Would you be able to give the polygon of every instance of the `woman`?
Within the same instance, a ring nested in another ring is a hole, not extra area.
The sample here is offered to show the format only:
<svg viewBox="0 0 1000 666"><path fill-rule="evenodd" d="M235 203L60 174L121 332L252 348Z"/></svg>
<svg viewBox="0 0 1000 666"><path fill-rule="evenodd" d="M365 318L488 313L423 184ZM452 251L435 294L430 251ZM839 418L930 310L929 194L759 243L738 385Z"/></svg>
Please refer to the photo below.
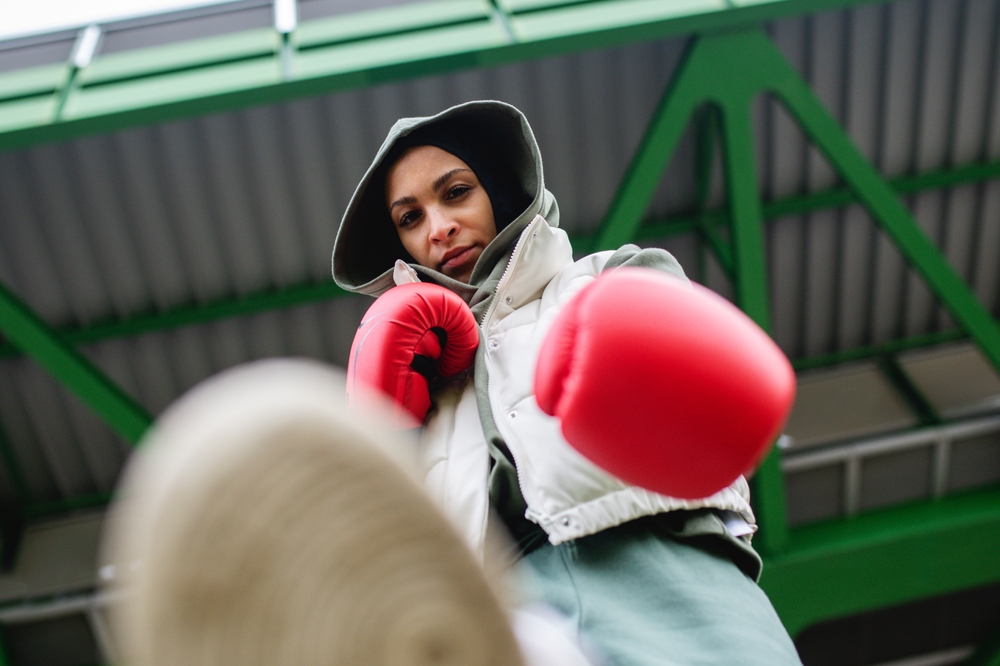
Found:
<svg viewBox="0 0 1000 666"><path fill-rule="evenodd" d="M756 581L762 562L749 544L754 522L744 478L708 498L685 501L626 485L582 457L564 441L557 420L543 413L534 400L532 381L538 350L550 324L565 303L599 273L622 266L646 267L686 280L679 264L666 251L628 245L615 252L596 253L574 262L568 237L559 227L558 205L544 186L541 157L527 121L517 109L499 102L470 102L427 117L398 120L352 198L336 240L332 270L337 283L349 291L379 296L398 285L428 281L445 287L465 300L479 325L481 341L471 373L438 388L420 438L429 491L475 551L480 552L489 530L506 530L516 539L522 569L530 572L530 594L559 608L616 664L799 664L795 648Z"/></svg>

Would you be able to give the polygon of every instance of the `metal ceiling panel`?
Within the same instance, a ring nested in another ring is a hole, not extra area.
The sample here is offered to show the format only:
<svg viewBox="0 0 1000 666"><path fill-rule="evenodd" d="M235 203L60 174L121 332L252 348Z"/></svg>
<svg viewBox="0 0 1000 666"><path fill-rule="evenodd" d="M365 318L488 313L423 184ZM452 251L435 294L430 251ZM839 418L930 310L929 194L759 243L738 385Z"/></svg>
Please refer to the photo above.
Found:
<svg viewBox="0 0 1000 666"><path fill-rule="evenodd" d="M957 418L1000 408L1000 378L978 348L966 343L927 350L910 352L899 356L899 363L915 385L940 414L946 418Z"/></svg>
<svg viewBox="0 0 1000 666"><path fill-rule="evenodd" d="M800 377L794 410L784 431L792 438L795 447L805 447L843 439L852 439L915 425L918 420L881 372L872 364L865 363L832 370L814 371Z"/></svg>

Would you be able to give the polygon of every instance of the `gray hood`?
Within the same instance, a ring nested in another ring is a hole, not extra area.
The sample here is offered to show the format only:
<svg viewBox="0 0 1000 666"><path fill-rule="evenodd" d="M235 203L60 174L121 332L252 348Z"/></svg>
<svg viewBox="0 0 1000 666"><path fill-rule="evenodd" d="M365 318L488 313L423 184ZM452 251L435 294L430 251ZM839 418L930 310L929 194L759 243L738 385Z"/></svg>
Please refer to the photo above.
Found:
<svg viewBox="0 0 1000 666"><path fill-rule="evenodd" d="M336 238L332 259L333 276L338 285L349 291L377 296L394 286L392 274L396 259L406 261L424 280L441 284L470 299L477 285L486 279L499 261L509 255L510 249L528 223L539 213L553 227L558 226L559 217L556 199L544 188L542 162L536 141L526 119L519 110L508 104L496 101L476 101L455 106L433 116L401 119L395 123L358 186L347 208ZM481 255L472 273L469 284L461 283L437 271L416 264L401 244L385 205L384 192L385 172L407 146L423 144L419 137L428 132L458 137L469 146L462 147L492 161L492 167L513 175L525 201L531 200L525 209L510 220L497 220L498 234Z"/></svg>

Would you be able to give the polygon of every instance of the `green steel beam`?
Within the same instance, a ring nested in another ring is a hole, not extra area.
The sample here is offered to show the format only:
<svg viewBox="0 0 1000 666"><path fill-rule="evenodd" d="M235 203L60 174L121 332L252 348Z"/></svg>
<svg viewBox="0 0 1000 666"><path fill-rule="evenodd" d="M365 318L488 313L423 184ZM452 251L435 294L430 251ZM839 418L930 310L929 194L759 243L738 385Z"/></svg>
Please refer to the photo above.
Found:
<svg viewBox="0 0 1000 666"><path fill-rule="evenodd" d="M150 415L112 382L95 366L61 338L44 322L4 286L0 284L0 332L12 343L47 369L52 375L99 415L105 422L129 441L136 444L152 421Z"/></svg>
<svg viewBox="0 0 1000 666"><path fill-rule="evenodd" d="M154 48L125 51L98 57L80 73L79 81L82 86L92 88L100 86L200 69L205 67L271 58L278 52L280 45L280 35L274 29L258 29L215 37L210 39L176 43Z"/></svg>
<svg viewBox="0 0 1000 666"><path fill-rule="evenodd" d="M752 122L748 97L743 96L727 101L723 107L723 131L725 167L737 281L735 285L737 303L763 330L770 331L770 318L767 280L762 233L763 221L757 181Z"/></svg>
<svg viewBox="0 0 1000 666"><path fill-rule="evenodd" d="M889 383L917 417L921 426L933 426L943 424L943 420L933 405L902 367L894 355L886 355L877 359L877 367L882 375Z"/></svg>
<svg viewBox="0 0 1000 666"><path fill-rule="evenodd" d="M698 210L696 229L703 243L706 243L730 280L735 281L732 247L719 232L715 217L706 209L711 186L719 127L719 109L713 105L706 105L702 109L697 122L696 143L696 198ZM643 225L633 238L640 236L647 225Z"/></svg>
<svg viewBox="0 0 1000 666"><path fill-rule="evenodd" d="M10 476L16 495L21 506L27 505L30 500L30 493L23 473L11 446L5 430L0 423L0 458L3 462L3 464Z"/></svg>
<svg viewBox="0 0 1000 666"><path fill-rule="evenodd" d="M916 194L1000 179L1000 160L992 162L967 164L950 169L936 170L913 176L898 177L888 181L889 186L899 195ZM762 212L764 219L769 221L784 217L840 208L858 203L861 199L849 188L833 188L812 194L792 196L775 201L763 203ZM701 225L717 228L728 224L729 218L726 210L713 210L708 212L672 216L662 220L642 222L634 238L644 240L655 240L698 231ZM576 239L583 242L588 239Z"/></svg>
<svg viewBox="0 0 1000 666"><path fill-rule="evenodd" d="M113 494L109 492L103 492L73 497L68 499L33 503L25 506L24 513L26 518L33 519L42 518L78 510L105 506L111 502Z"/></svg>
<svg viewBox="0 0 1000 666"><path fill-rule="evenodd" d="M770 317L767 278L762 233L763 221L757 181L750 103L754 92L747 89L742 95L729 95L723 105L723 137L725 166L733 240L737 304L765 331L770 332ZM774 446L752 478L754 505L760 527L758 542L761 553L777 553L788 545L787 509L784 476L780 468L781 450ZM709 62L718 67L714 52L707 51ZM721 72L713 70L712 75L719 76Z"/></svg>
<svg viewBox="0 0 1000 666"><path fill-rule="evenodd" d="M836 9L874 2L870 0L684 0L669 3L644 0L599 0L583 3L551 3L547 6L522 5L505 13L484 0L438 0L301 23L292 39L291 72L283 72L280 42L273 32L255 31L100 57L78 74L57 122L53 115L63 74L41 69L0 76L0 150L231 109L475 67L482 67L706 31L726 30L789 16Z"/></svg>
<svg viewBox="0 0 1000 666"><path fill-rule="evenodd" d="M639 146L613 199L592 247L593 251L615 249L635 239L648 209L651 200L680 138L682 133L699 104L704 101L706 80L701 78L702 74L690 48L662 98Z"/></svg>
<svg viewBox="0 0 1000 666"><path fill-rule="evenodd" d="M1000 160L991 162L967 164L957 168L935 170L912 176L902 176L887 181L888 186L897 194L904 195L949 188L1000 178ZM764 205L765 218L772 219L790 215L795 215L851 205L862 201L856 192L849 188L835 188L819 193L790 197Z"/></svg>
<svg viewBox="0 0 1000 666"><path fill-rule="evenodd" d="M772 72L767 87L776 94L856 195L876 222L891 238L903 256L917 271L959 324L979 346L996 369L1000 371L1000 327L931 241L920 229L893 190L866 160L800 77L763 33L754 30L735 37L749 52L745 58L755 62L760 71Z"/></svg>
<svg viewBox="0 0 1000 666"><path fill-rule="evenodd" d="M83 328L68 329L59 333L60 338L70 344L78 345L207 323L223 319L252 315L261 312L291 307L336 298L346 293L331 281L322 283L309 283L278 290L268 290L244 297L224 298L201 305L186 305L163 312L138 315L128 319L96 323ZM12 344L0 345L0 359L19 355L19 350Z"/></svg>
<svg viewBox="0 0 1000 666"><path fill-rule="evenodd" d="M718 108L713 105L705 105L698 114L696 122L695 175L696 203L699 214L705 212L710 194L716 151L717 138L719 129Z"/></svg>
<svg viewBox="0 0 1000 666"><path fill-rule="evenodd" d="M761 585L793 637L810 624L826 620L1000 581L1000 489L990 489L861 514L852 518L792 528L789 545L783 553L766 557Z"/></svg>
<svg viewBox="0 0 1000 666"><path fill-rule="evenodd" d="M952 329L947 331L932 333L888 342L878 345L864 346L852 349L793 360L792 364L796 371L801 371L831 366L844 363L894 355L901 352L966 339L968 335L959 329Z"/></svg>
<svg viewBox="0 0 1000 666"><path fill-rule="evenodd" d="M710 219L706 217L702 217L699 221L697 228L698 233L703 237L708 244L721 267L731 281L735 281L733 252L730 244L724 239ZM643 235L641 232L636 235L636 239L641 239Z"/></svg>

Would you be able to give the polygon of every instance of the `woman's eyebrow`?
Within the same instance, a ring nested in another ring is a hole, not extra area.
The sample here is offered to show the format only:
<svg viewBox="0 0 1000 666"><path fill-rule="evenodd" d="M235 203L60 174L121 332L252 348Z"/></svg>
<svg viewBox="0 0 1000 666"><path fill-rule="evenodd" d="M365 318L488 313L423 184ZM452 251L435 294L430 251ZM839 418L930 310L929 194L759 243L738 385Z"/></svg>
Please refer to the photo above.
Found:
<svg viewBox="0 0 1000 666"><path fill-rule="evenodd" d="M435 180L432 185L432 190L437 190L455 174L461 172L466 172L473 173L471 169L459 167L451 170L447 172ZM408 195L395 200L389 207L390 213L395 206L412 204L417 202L416 196Z"/></svg>
<svg viewBox="0 0 1000 666"><path fill-rule="evenodd" d="M471 169L461 167L450 170L435 180L432 186L432 190L437 190L449 179L455 174L461 172L467 172L472 173Z"/></svg>
<svg viewBox="0 0 1000 666"><path fill-rule="evenodd" d="M415 196L409 195L400 198L395 201L390 205L389 209L390 213L394 207L401 205L405 205L410 204L418 202Z"/></svg>

